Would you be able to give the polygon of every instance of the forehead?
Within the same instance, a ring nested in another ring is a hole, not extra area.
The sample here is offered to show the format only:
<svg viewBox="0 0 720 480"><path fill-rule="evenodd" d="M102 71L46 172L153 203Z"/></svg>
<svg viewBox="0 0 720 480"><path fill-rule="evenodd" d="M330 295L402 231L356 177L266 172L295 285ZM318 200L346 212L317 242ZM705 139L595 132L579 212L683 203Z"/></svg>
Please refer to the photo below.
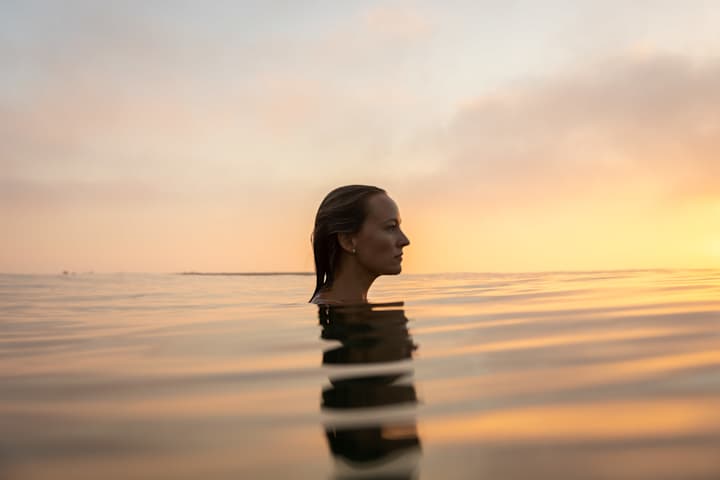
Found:
<svg viewBox="0 0 720 480"><path fill-rule="evenodd" d="M381 222L393 219L399 219L399 213L397 205L390 197L385 194L376 194L369 198L367 202L368 215L366 220Z"/></svg>

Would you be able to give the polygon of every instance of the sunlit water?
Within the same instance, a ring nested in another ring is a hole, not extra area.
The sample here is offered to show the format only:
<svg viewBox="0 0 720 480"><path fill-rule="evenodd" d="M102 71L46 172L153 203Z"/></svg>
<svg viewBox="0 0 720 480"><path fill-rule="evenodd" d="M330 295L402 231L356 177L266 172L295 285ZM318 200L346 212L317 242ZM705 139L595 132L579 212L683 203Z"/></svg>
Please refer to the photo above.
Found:
<svg viewBox="0 0 720 480"><path fill-rule="evenodd" d="M0 479L324 478L615 479L720 479L720 270L513 274L404 275L380 279L370 292L374 302L404 301L404 306L386 306L360 311L324 311L306 303L314 278L307 276L216 276L134 275L0 276Z"/></svg>

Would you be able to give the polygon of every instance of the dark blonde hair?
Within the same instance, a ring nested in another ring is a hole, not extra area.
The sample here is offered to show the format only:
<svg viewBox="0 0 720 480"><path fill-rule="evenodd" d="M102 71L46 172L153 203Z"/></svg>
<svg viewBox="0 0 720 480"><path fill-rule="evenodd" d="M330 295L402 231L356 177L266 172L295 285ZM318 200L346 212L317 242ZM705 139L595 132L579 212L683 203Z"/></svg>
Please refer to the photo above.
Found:
<svg viewBox="0 0 720 480"><path fill-rule="evenodd" d="M316 215L312 239L316 276L316 286L311 300L321 289L332 285L340 256L339 254L341 249L338 238L338 234L343 233L353 234L359 231L367 216L367 199L373 195L387 192L379 187L363 185L348 185L334 189L324 198L319 207Z"/></svg>

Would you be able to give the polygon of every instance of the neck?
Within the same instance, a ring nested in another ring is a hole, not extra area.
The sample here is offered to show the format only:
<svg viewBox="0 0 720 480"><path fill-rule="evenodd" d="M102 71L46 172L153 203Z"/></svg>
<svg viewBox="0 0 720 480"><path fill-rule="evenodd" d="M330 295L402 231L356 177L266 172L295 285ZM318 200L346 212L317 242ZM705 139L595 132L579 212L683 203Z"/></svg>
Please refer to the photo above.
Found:
<svg viewBox="0 0 720 480"><path fill-rule="evenodd" d="M324 299L346 304L367 303L367 292L377 276L376 274L369 272L359 264L352 256L343 254L332 285L329 289L321 291L320 295Z"/></svg>

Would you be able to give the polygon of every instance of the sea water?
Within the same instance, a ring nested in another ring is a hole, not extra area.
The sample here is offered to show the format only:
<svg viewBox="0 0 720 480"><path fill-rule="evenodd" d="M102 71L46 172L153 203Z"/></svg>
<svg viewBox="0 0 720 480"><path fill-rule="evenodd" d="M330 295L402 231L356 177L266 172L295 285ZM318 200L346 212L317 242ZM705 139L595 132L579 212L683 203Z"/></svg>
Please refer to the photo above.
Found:
<svg viewBox="0 0 720 480"><path fill-rule="evenodd" d="M307 303L315 278L304 275L196 275L154 274L0 275L0 479L388 478L459 479L720 479L720 270L656 270L509 274L404 275L379 278L369 293L374 306L357 309L324 309Z"/></svg>

